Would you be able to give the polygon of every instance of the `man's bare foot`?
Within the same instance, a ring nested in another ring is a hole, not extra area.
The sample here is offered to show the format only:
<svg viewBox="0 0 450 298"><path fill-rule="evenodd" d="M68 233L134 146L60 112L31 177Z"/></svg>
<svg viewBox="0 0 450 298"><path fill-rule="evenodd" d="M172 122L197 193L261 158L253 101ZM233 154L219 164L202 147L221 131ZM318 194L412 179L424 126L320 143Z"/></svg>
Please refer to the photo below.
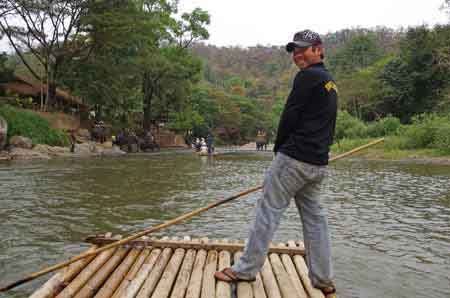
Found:
<svg viewBox="0 0 450 298"><path fill-rule="evenodd" d="M337 298L336 291L335 287L329 286L331 287L327 287L321 288L320 289L326 298Z"/></svg>
<svg viewBox="0 0 450 298"><path fill-rule="evenodd" d="M226 282L234 283L235 282L252 282L256 280L256 278L250 279L243 279L239 278L235 272L229 267L227 267L220 271L217 271L214 273L214 277L218 280Z"/></svg>

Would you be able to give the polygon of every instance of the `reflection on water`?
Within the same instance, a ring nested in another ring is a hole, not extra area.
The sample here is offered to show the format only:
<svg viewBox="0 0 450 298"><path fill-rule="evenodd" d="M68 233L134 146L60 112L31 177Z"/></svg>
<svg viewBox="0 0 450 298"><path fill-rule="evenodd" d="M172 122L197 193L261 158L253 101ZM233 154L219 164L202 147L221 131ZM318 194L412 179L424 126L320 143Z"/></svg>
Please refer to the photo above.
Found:
<svg viewBox="0 0 450 298"><path fill-rule="evenodd" d="M88 246L81 241L86 235L108 231L126 235L203 206L218 199L260 185L271 158L269 154L243 154L209 158L178 152L99 159L74 160L64 159L26 163L0 164L0 282L11 281L67 258ZM345 160L332 165L330 179L323 196L329 210L337 284L343 297L450 297L450 167L386 162L370 162L358 160ZM215 238L245 239L257 194L252 194L245 198L210 211L189 221L162 231L159 235L191 235ZM301 228L296 210L293 205L288 211L276 236L276 241L301 238ZM0 297L24 297L49 276L47 276Z"/></svg>

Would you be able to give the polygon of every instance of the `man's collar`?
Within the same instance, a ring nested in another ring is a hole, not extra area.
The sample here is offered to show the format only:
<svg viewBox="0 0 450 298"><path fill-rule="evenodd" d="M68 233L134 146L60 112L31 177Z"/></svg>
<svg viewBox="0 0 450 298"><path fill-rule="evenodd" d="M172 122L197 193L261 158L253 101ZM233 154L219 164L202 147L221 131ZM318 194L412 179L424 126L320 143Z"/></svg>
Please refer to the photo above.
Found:
<svg viewBox="0 0 450 298"><path fill-rule="evenodd" d="M320 62L313 64L310 65L306 68L315 67L324 67L324 65L323 61L320 61Z"/></svg>

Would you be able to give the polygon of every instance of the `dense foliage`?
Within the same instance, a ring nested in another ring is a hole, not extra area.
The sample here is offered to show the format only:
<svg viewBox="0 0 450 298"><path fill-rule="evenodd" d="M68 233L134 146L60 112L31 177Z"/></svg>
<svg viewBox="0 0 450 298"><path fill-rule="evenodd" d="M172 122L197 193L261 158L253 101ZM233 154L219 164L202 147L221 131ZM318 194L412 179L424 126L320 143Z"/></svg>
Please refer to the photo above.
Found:
<svg viewBox="0 0 450 298"><path fill-rule="evenodd" d="M282 109L297 70L283 46L218 47L197 42L209 38L205 27L210 22L208 13L200 9L178 16L176 0L100 1L75 1L72 8L82 9L79 21L75 25L82 34L83 47L80 46L81 37L69 34L68 38L57 41L59 47L66 44L58 54L62 56L57 72L64 75L54 79L58 85L66 87L92 106L102 118L121 128L138 125L147 130L151 124L163 123L166 127L187 135L192 132L195 136L203 136L212 131L221 140L228 143L242 143L254 140L258 130L265 130L270 137L275 134ZM396 134L401 127L404 135L412 135L414 131L404 128L405 123L419 128L422 118L444 120L450 112L450 24L432 27L422 26L398 30L383 27L346 29L324 35L326 64L336 79L339 89L339 115L336 140ZM33 15L45 15L53 1L40 1L49 5L41 7L32 6ZM421 142L422 146L437 146L446 142L444 137L429 142ZM12 31L7 34L26 34L20 31ZM45 50L39 47L30 50L28 54L38 50ZM444 1L444 8L449 9L449 1ZM77 49L76 57L69 49ZM443 124L438 130L446 131Z"/></svg>
<svg viewBox="0 0 450 298"><path fill-rule="evenodd" d="M337 147L344 143L344 151L352 147L364 144L369 138L389 137L385 145L387 149L405 150L414 149L436 149L438 153L446 154L450 154L450 113L446 114L420 114L413 117L410 124L401 124L398 118L390 116L368 123L366 123L344 111L339 111L336 132Z"/></svg>
<svg viewBox="0 0 450 298"><path fill-rule="evenodd" d="M58 130L52 129L48 121L37 114L31 111L16 108L9 105L0 105L0 115L8 122L8 139L11 137L16 135L30 138L34 144L47 144L53 146L65 146L69 143L67 134Z"/></svg>
<svg viewBox="0 0 450 298"><path fill-rule="evenodd" d="M326 45L326 63L336 79L340 90L339 99L340 113L338 121L337 139L343 136L355 138L380 134L379 130L384 129L380 123L396 126L411 123L416 115L424 113L450 113L450 49L450 25L441 25L433 28L423 26L397 31L385 28L344 30L328 34L324 38ZM249 104L258 104L260 115L247 115L259 118L258 127L269 131L273 134L276 130L280 113L296 70L284 48L280 47L220 48L198 44L192 50L204 60L204 79L214 88L229 94L236 92L247 97ZM239 117L234 117L228 126L243 131ZM366 126L363 121L377 121L377 126ZM240 134L245 139L252 139L255 129L249 134ZM220 101L213 96L212 101Z"/></svg>

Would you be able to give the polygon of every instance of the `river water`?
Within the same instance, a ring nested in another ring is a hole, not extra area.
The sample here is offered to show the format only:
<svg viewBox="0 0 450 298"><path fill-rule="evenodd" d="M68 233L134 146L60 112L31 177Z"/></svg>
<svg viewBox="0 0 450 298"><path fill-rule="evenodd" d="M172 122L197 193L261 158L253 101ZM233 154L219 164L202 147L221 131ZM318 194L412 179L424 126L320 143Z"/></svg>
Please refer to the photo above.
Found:
<svg viewBox="0 0 450 298"><path fill-rule="evenodd" d="M108 231L125 235L162 222L222 198L261 184L264 172L271 162L271 154L252 153L218 156L213 158L199 157L187 152L162 152L158 154L128 156L119 158L77 159L58 159L43 161L4 163L0 165L0 284L4 284L65 259L89 247L81 241L86 235ZM450 297L450 167L446 166L352 159L339 161L330 165L331 175L322 197L329 211L336 280L341 297L422 297ZM236 202L219 207L182 224L161 231L158 235L245 239L255 202L258 197L258 192ZM275 241L283 241L302 238L299 217L293 202L282 222ZM0 296L5 297L25 297L49 277L49 275Z"/></svg>

